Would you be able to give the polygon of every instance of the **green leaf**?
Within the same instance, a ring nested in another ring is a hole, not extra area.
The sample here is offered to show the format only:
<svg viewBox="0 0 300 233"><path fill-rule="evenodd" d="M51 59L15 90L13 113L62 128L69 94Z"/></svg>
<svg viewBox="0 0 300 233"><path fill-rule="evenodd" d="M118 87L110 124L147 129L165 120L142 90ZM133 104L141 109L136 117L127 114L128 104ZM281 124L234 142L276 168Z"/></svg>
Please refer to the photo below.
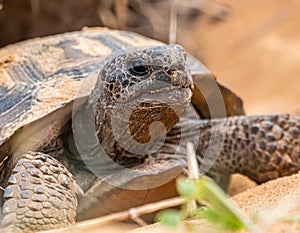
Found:
<svg viewBox="0 0 300 233"><path fill-rule="evenodd" d="M202 177L194 182L198 193L197 198L198 202L205 202L208 209L204 213L205 218L213 222L219 223L223 228L235 231L246 228L251 228L252 224L246 219L241 215L235 206L235 204L215 182L211 179L207 177Z"/></svg>
<svg viewBox="0 0 300 233"><path fill-rule="evenodd" d="M176 210L165 210L160 212L159 212L156 217L156 220L160 222L164 225L172 227L174 227L178 226L183 217L182 216L181 212Z"/></svg>
<svg viewBox="0 0 300 233"><path fill-rule="evenodd" d="M192 199L196 199L198 194L197 185L196 187L195 182L196 181L183 178L178 178L177 181L177 190L180 196L184 197L190 200Z"/></svg>
<svg viewBox="0 0 300 233"><path fill-rule="evenodd" d="M205 203L207 208L196 211L196 216L199 217L205 218L210 221L219 224L223 228L235 231L246 228L251 228L252 224L240 214L235 206L235 203L229 199L229 198L221 188L211 179L207 177L202 177L197 180L191 180L180 178L177 182L177 188L178 192L181 196L185 197L189 200L195 199L201 203Z"/></svg>

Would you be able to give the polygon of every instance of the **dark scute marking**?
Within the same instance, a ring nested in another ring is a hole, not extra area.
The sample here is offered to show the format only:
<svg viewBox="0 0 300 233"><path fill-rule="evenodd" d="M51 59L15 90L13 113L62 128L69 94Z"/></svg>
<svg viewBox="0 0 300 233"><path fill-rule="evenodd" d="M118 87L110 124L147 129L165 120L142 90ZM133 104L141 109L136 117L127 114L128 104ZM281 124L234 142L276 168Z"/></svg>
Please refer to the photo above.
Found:
<svg viewBox="0 0 300 233"><path fill-rule="evenodd" d="M29 84L33 84L34 82L32 78L31 76L30 78L30 72L28 73L27 69L22 68L25 66L21 63L11 63L8 68L7 70L10 76L14 81L18 83L19 82L23 82Z"/></svg>
<svg viewBox="0 0 300 233"><path fill-rule="evenodd" d="M67 76L71 79L80 80L88 76L91 72L96 71L100 71L101 69L107 61L105 58L99 56L98 58L82 52L83 51L73 48L77 44L75 39L68 39L64 38L64 39L53 45L64 50L66 60L70 60L74 62L74 65L76 60L81 61L88 61L76 66L65 68L60 69L45 78L49 79L56 78L60 75ZM113 44L106 35L100 34L97 36L86 36L86 38L100 41L103 44L113 49ZM119 46L114 50L118 51Z"/></svg>
<svg viewBox="0 0 300 233"><path fill-rule="evenodd" d="M33 97L32 95L27 95L29 96L24 97L21 102L18 103L18 107L16 108L13 106L5 112L1 112L0 116L1 118L0 125L0 129L1 129L6 125L11 122L15 121L17 119L25 113L29 111L33 105L34 104ZM0 107L3 107L1 104Z"/></svg>
<svg viewBox="0 0 300 233"><path fill-rule="evenodd" d="M8 93L9 89L6 87L0 86L0 96L1 98Z"/></svg>
<svg viewBox="0 0 300 233"><path fill-rule="evenodd" d="M4 96L5 97L0 99L0 115L1 115L6 112L10 109L21 103L26 99L27 100L32 100L33 98L32 94L36 87L32 85L30 85L18 84L18 83Z"/></svg>
<svg viewBox="0 0 300 233"><path fill-rule="evenodd" d="M60 69L55 72L52 74L46 77L48 79L53 79L58 77L56 76L62 75L67 76L72 79L76 80L80 80L85 78L91 73L94 71L98 71L100 69L101 65L102 62L92 64L90 63L83 64L82 66L75 68L73 67L65 69Z"/></svg>
<svg viewBox="0 0 300 233"><path fill-rule="evenodd" d="M23 61L20 65L24 71L31 80L35 82L36 81L40 81L44 79L44 76L42 72L36 67L35 62L28 60L27 61Z"/></svg>
<svg viewBox="0 0 300 233"><path fill-rule="evenodd" d="M62 48L64 51L66 60L67 59L80 59L84 60L86 58L90 58L91 56L85 53L82 53L82 51L74 48L75 45L77 45L76 40L73 40L69 39L69 40L64 38L64 39L60 41L53 46L60 48Z"/></svg>
<svg viewBox="0 0 300 233"><path fill-rule="evenodd" d="M20 62L11 63L8 67L8 71L10 76L12 77L15 82L22 82L34 85L37 81L40 81L44 79L44 74L36 67L36 63L29 58L26 59L28 60L24 60Z"/></svg>
<svg viewBox="0 0 300 233"><path fill-rule="evenodd" d="M114 37L107 34L103 35L101 34L96 35L91 37L92 38L99 41L104 45L108 47L112 50L112 53L119 53L123 50L129 47L130 47L130 45Z"/></svg>

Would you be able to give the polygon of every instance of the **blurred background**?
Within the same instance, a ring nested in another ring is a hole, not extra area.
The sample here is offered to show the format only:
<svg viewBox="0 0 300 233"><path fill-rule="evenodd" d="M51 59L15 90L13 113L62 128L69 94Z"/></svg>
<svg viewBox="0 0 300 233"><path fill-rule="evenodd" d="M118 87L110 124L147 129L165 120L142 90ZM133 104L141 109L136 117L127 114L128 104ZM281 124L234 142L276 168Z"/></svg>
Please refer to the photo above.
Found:
<svg viewBox="0 0 300 233"><path fill-rule="evenodd" d="M60 33L80 29L85 26L104 26L109 28L133 31L168 43L171 36L171 41L183 45L188 52L199 59L203 63L215 74L220 82L233 90L244 100L245 108L248 114L254 114L288 112L300 114L299 94L300 78L300 1L294 0L176 0L53 0L0 0L0 47L19 41L30 38Z"/></svg>

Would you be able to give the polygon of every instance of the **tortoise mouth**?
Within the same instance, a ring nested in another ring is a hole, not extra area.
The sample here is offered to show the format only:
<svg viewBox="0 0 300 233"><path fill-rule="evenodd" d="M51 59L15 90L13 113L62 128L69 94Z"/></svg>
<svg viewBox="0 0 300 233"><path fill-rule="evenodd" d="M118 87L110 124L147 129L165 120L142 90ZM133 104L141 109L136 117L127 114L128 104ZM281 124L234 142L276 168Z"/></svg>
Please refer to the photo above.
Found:
<svg viewBox="0 0 300 233"><path fill-rule="evenodd" d="M138 84L134 87L134 91L124 94L120 99L116 99L118 103L129 103L138 101L140 102L162 103L171 104L177 103L178 104L188 104L191 100L193 88L191 84L178 85L176 86L162 82L156 83L151 80L145 82Z"/></svg>
<svg viewBox="0 0 300 233"><path fill-rule="evenodd" d="M186 100L183 102L190 102L192 94L193 88L193 83L191 75L186 71L178 70L174 71L172 75L168 75L163 72L153 72L151 76L147 79L136 83L128 88L128 90L123 92L117 100L116 98L116 102L121 103L129 103L133 101L140 100L140 102L161 102L170 103L179 102L182 100Z"/></svg>
<svg viewBox="0 0 300 233"><path fill-rule="evenodd" d="M173 86L164 87L147 90L139 89L138 92L133 95L128 96L126 101L119 103L124 106L128 106L131 110L137 107L142 110L147 111L151 109L158 109L162 107L168 106L170 108L180 116L185 112L185 110L189 105L191 101L192 95L192 89L188 87L188 88L177 87Z"/></svg>

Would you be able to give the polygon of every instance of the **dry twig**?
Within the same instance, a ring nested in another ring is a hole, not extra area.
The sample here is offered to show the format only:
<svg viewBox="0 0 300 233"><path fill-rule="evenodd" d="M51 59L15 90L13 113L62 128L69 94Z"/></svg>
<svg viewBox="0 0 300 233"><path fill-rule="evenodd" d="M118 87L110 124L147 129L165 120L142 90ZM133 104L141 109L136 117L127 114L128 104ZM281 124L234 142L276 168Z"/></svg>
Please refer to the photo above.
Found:
<svg viewBox="0 0 300 233"><path fill-rule="evenodd" d="M177 39L177 9L178 3L177 5L177 0L174 0L170 2L170 17L169 34L169 44L173 44L176 43Z"/></svg>
<svg viewBox="0 0 300 233"><path fill-rule="evenodd" d="M40 233L66 233L71 232L76 230L76 231L80 232L80 230L83 230L94 229L103 225L118 221L122 221L130 219L134 213L135 216L140 216L146 214L153 213L153 212L172 207L184 204L186 201L186 199L182 197L174 197L176 198L172 198L154 203L152 203L133 208L132 208L128 210L115 213L111 214L101 217L93 219L80 222L77 223L66 228L46 231Z"/></svg>
<svg viewBox="0 0 300 233"><path fill-rule="evenodd" d="M190 142L188 142L187 145L187 152L188 170L188 178L191 179L199 179L199 173L198 164L193 144ZM188 212L190 212L190 213L196 210L197 206L197 204L195 200L194 200L187 203Z"/></svg>

